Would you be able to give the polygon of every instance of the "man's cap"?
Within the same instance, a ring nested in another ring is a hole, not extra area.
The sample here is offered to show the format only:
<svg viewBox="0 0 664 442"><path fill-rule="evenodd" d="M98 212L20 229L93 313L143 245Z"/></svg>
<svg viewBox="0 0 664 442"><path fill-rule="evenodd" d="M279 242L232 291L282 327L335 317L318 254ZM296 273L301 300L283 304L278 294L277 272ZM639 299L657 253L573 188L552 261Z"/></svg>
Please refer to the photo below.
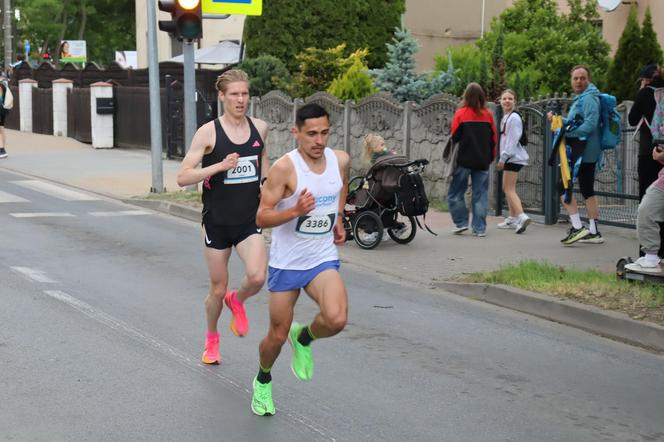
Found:
<svg viewBox="0 0 664 442"><path fill-rule="evenodd" d="M653 76L657 70L657 65L655 64L649 64L644 67L641 71L639 79L652 79Z"/></svg>

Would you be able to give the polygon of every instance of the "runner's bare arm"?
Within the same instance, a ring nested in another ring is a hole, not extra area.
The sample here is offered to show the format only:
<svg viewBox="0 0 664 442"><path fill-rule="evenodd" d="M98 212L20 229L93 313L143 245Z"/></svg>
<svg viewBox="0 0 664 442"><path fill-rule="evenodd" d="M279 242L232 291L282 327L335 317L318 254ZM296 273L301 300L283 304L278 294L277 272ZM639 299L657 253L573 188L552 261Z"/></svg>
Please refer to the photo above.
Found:
<svg viewBox="0 0 664 442"><path fill-rule="evenodd" d="M231 169L236 166L239 156L237 153L230 154L221 162L202 168L197 167L201 162L205 154L212 150L214 145L216 136L213 121L201 127L195 134L190 148L182 162L180 170L177 176L177 184L182 187L198 183L202 181L209 176Z"/></svg>
<svg viewBox="0 0 664 442"><path fill-rule="evenodd" d="M285 223L297 217L305 214L311 211L315 206L315 200L312 194L305 189L300 194L296 205L288 210L278 211L275 208L281 199L289 196L294 189L293 180L295 172L291 160L286 157L282 157L273 164L268 173L267 179L261 191L261 199L256 217L256 223L258 227L265 228L274 227Z"/></svg>
<svg viewBox="0 0 664 442"><path fill-rule="evenodd" d="M261 160L261 180L267 176L270 167L269 162L269 156L267 146L267 140L269 132L268 129L268 124L264 121L259 119L251 118L262 139L264 144Z"/></svg>
<svg viewBox="0 0 664 442"><path fill-rule="evenodd" d="M339 197L339 203L338 214L334 228L334 240L335 244L343 244L345 241L346 234L343 222L343 216L348 190L348 181L350 161L349 155L345 151L335 150L339 166L342 183L342 188Z"/></svg>

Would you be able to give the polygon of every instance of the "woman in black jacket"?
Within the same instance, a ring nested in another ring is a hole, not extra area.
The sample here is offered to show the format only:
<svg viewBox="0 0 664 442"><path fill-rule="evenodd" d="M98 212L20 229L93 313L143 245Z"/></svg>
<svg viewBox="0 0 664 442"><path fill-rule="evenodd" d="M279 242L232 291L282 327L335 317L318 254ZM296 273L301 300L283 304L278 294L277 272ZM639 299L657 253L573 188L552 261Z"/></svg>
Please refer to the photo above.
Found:
<svg viewBox="0 0 664 442"><path fill-rule="evenodd" d="M659 171L664 166L652 159L652 151L653 147L649 124L652 120L653 115L656 104L654 98L654 89L664 87L664 69L658 69L656 65L648 65L641 71L641 88L638 92L635 99L634 104L629 113L628 118L630 125L636 126L644 120L639 129L640 139L637 168L639 183L639 199L641 200L648 186L657 179Z"/></svg>

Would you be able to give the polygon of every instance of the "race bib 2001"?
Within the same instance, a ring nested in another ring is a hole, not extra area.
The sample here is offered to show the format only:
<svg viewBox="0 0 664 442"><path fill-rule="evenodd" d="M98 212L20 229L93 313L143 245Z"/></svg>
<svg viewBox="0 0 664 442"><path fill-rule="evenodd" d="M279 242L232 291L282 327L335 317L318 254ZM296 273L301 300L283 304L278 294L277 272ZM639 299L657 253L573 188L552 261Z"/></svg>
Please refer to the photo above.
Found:
<svg viewBox="0 0 664 442"><path fill-rule="evenodd" d="M235 168L226 171L226 176L224 179L224 184L237 184L258 181L258 176L257 172L258 168L258 156L256 155L250 156L240 157Z"/></svg>
<svg viewBox="0 0 664 442"><path fill-rule="evenodd" d="M322 238L330 234L334 224L335 218L335 213L330 214L305 215L298 218L296 225L296 234L301 237L308 238Z"/></svg>

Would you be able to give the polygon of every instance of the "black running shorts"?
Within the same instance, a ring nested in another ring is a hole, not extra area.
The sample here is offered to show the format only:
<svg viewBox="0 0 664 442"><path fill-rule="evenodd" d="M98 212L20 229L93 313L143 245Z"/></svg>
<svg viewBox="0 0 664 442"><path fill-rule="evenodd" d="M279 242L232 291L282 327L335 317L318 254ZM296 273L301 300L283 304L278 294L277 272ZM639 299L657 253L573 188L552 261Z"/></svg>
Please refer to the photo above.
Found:
<svg viewBox="0 0 664 442"><path fill-rule="evenodd" d="M255 222L239 225L219 225L203 223L205 237L204 241L206 247L221 250L236 246L245 239L254 234L261 234L262 230L256 226Z"/></svg>

